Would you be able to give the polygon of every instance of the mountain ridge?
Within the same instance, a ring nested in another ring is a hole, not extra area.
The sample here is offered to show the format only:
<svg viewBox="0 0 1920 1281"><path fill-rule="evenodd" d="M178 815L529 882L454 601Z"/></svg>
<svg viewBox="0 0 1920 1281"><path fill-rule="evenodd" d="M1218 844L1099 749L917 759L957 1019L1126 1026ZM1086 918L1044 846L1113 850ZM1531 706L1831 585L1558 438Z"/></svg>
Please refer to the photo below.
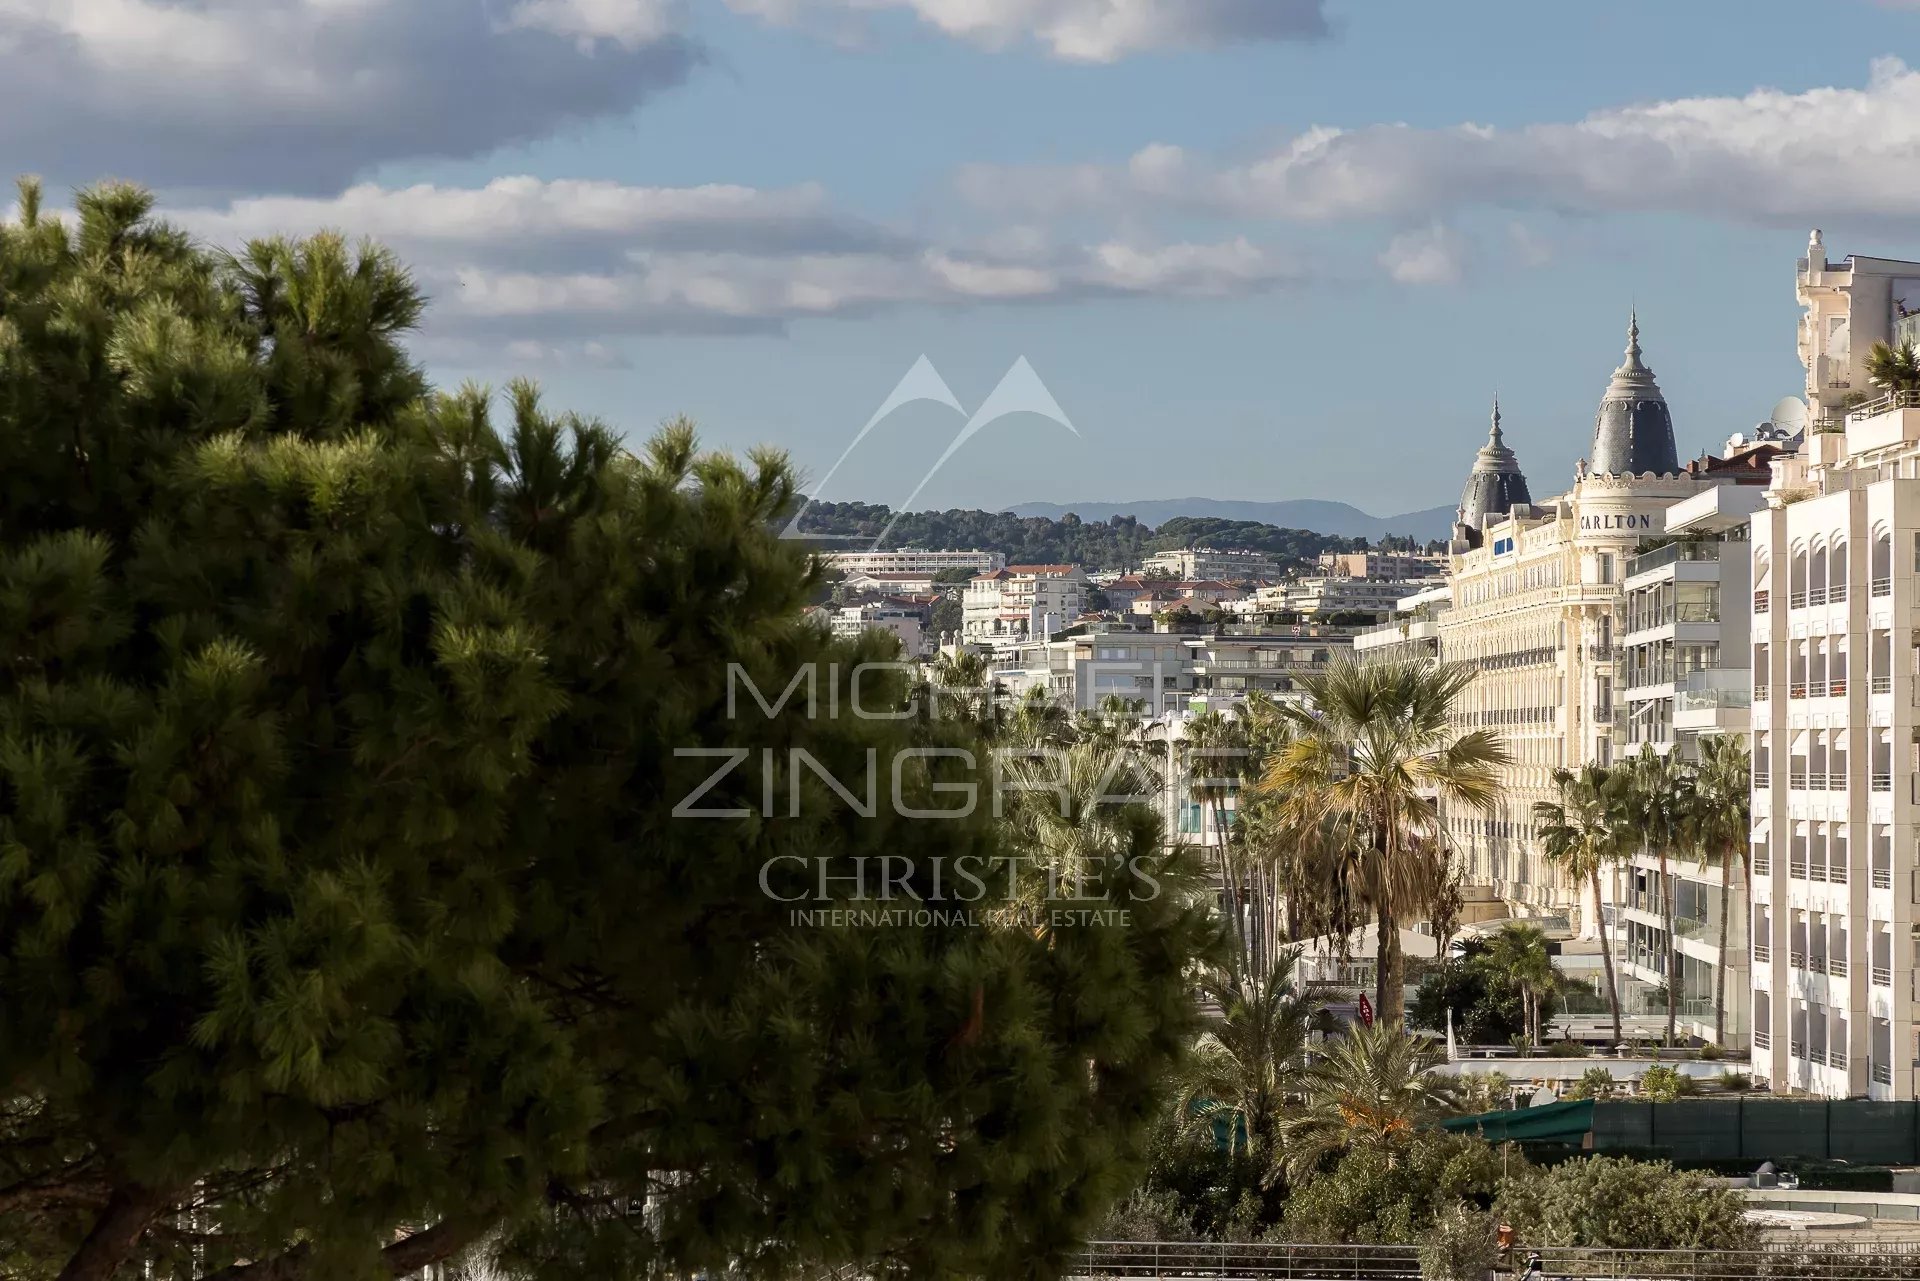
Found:
<svg viewBox="0 0 1920 1281"><path fill-rule="evenodd" d="M1407 535L1423 542L1448 537L1456 510L1450 505L1382 517L1373 515L1347 503L1328 500L1301 499L1268 501L1215 499L1192 497L1121 502L1103 501L1067 503L1029 502L1002 509L1023 517L1030 516L1058 520L1071 511L1085 521L1105 522L1116 516L1133 516L1142 523L1155 527L1177 517L1210 517L1260 523L1342 537L1363 537L1373 541L1388 535Z"/></svg>

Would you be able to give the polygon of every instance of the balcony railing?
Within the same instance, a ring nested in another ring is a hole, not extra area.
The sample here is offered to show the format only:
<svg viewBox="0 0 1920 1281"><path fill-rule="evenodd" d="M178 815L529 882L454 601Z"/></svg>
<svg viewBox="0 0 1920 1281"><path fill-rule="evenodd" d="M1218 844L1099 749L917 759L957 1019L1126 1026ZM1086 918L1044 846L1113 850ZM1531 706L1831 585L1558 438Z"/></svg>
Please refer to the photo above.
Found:
<svg viewBox="0 0 1920 1281"><path fill-rule="evenodd" d="M1808 593L1804 590L1790 592L1790 609L1796 609L1805 608L1808 603Z"/></svg>
<svg viewBox="0 0 1920 1281"><path fill-rule="evenodd" d="M1789 697L1796 700L1805 699L1808 695L1808 687L1805 681L1791 683L1789 689Z"/></svg>
<svg viewBox="0 0 1920 1281"><path fill-rule="evenodd" d="M1876 965L1870 968L1870 980L1873 986L1891 988L1891 967Z"/></svg>
<svg viewBox="0 0 1920 1281"><path fill-rule="evenodd" d="M1828 683L1823 679L1816 679L1808 682L1808 697L1826 697L1828 693Z"/></svg>
<svg viewBox="0 0 1920 1281"><path fill-rule="evenodd" d="M1756 590L1753 594L1753 613L1766 613L1770 611L1770 590Z"/></svg>
<svg viewBox="0 0 1920 1281"><path fill-rule="evenodd" d="M1830 697L1843 697L1847 694L1848 683L1845 678L1831 680L1828 684L1827 690Z"/></svg>
<svg viewBox="0 0 1920 1281"><path fill-rule="evenodd" d="M1847 601L1848 593L1848 588L1845 582L1828 587L1828 603L1833 604L1842 604Z"/></svg>
<svg viewBox="0 0 1920 1281"><path fill-rule="evenodd" d="M1770 1049L1771 1041L1769 1032L1756 1029L1751 1033L1751 1040L1754 1047L1758 1049Z"/></svg>
<svg viewBox="0 0 1920 1281"><path fill-rule="evenodd" d="M1843 1070L1847 1068L1849 1059L1846 1051L1837 1049L1829 1052L1828 1059L1829 1065L1834 1068Z"/></svg>
<svg viewBox="0 0 1920 1281"><path fill-rule="evenodd" d="M1876 1063L1871 1066L1870 1071L1871 1079L1876 1083L1886 1085L1892 1085L1892 1070L1890 1065Z"/></svg>
<svg viewBox="0 0 1920 1281"><path fill-rule="evenodd" d="M1804 770L1790 770L1789 775L1789 787L1793 790L1808 790L1809 784L1809 773Z"/></svg>
<svg viewBox="0 0 1920 1281"><path fill-rule="evenodd" d="M1870 680L1870 693L1875 694L1887 694L1892 692L1892 682L1890 676L1873 676Z"/></svg>
<svg viewBox="0 0 1920 1281"><path fill-rule="evenodd" d="M1891 872L1889 868L1876 867L1871 871L1870 883L1872 889L1891 889L1892 883Z"/></svg>
<svg viewBox="0 0 1920 1281"><path fill-rule="evenodd" d="M1752 958L1757 963L1770 963L1771 951L1769 944L1756 942L1752 946Z"/></svg>
<svg viewBox="0 0 1920 1281"><path fill-rule="evenodd" d="M1891 576L1887 577L1876 577L1872 579L1870 591L1873 597L1885 597L1891 595Z"/></svg>
<svg viewBox="0 0 1920 1281"><path fill-rule="evenodd" d="M1803 1040L1790 1038L1790 1057L1797 1059L1806 1059L1806 1047Z"/></svg>
<svg viewBox="0 0 1920 1281"><path fill-rule="evenodd" d="M1827 603L1827 593L1825 587L1809 588L1807 595L1807 605L1812 606L1820 606Z"/></svg>
<svg viewBox="0 0 1920 1281"><path fill-rule="evenodd" d="M1789 875L1791 879L1806 880L1808 871L1808 863L1805 857L1790 858L1789 867Z"/></svg>
<svg viewBox="0 0 1920 1281"><path fill-rule="evenodd" d="M1648 553L1628 559L1625 576L1632 577L1671 564L1681 562L1717 562L1720 558L1720 545L1716 542L1697 542L1683 541L1669 544Z"/></svg>
<svg viewBox="0 0 1920 1281"><path fill-rule="evenodd" d="M1762 702L1769 701L1771 696L1771 688L1769 683L1756 683L1752 689L1752 698L1754 702Z"/></svg>
<svg viewBox="0 0 1920 1281"><path fill-rule="evenodd" d="M1770 875L1771 869L1770 855L1751 855L1750 860L1751 875L1757 877Z"/></svg>
<svg viewBox="0 0 1920 1281"><path fill-rule="evenodd" d="M1849 972L1849 962L1843 958L1837 956L1830 959L1828 966L1829 974L1837 978L1847 977Z"/></svg>
<svg viewBox="0 0 1920 1281"><path fill-rule="evenodd" d="M1789 963L1791 968L1805 970L1807 958L1803 950L1789 948Z"/></svg>
<svg viewBox="0 0 1920 1281"><path fill-rule="evenodd" d="M1849 876L1848 868L1844 862L1837 862L1829 865L1827 870L1829 882L1840 885L1847 885Z"/></svg>
<svg viewBox="0 0 1920 1281"><path fill-rule="evenodd" d="M1871 790L1875 792L1892 792L1892 776L1890 772L1875 772L1871 779Z"/></svg>

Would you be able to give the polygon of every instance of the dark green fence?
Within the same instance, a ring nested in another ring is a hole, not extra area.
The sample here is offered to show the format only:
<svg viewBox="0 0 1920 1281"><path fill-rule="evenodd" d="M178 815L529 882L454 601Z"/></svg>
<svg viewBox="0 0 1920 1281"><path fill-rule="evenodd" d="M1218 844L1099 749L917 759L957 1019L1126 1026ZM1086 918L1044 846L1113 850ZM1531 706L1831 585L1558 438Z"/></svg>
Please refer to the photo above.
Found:
<svg viewBox="0 0 1920 1281"><path fill-rule="evenodd" d="M1628 1150L1656 1152L1676 1161L1832 1161L1860 1165L1920 1165L1920 1103L1855 1100L1812 1101L1705 1099L1670 1102L1600 1101L1595 1104L1592 1121L1592 1151Z"/></svg>

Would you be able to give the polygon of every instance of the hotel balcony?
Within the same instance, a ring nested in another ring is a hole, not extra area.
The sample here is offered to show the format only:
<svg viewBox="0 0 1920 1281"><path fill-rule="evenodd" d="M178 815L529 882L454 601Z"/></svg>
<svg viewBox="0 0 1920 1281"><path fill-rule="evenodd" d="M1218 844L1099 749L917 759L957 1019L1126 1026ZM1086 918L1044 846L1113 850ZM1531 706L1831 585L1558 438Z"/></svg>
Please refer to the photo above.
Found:
<svg viewBox="0 0 1920 1281"><path fill-rule="evenodd" d="M1687 673L1677 679L1673 726L1676 731L1699 733L1744 732L1749 726L1753 693L1749 684L1751 673L1748 669L1706 668Z"/></svg>

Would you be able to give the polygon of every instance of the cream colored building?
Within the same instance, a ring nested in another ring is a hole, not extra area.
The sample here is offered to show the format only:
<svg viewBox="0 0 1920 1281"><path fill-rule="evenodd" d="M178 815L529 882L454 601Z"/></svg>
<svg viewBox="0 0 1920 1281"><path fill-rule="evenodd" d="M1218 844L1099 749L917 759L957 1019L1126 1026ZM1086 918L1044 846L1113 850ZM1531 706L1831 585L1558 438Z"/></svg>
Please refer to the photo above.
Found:
<svg viewBox="0 0 1920 1281"><path fill-rule="evenodd" d="M1461 729L1491 729L1503 738L1515 760L1502 771L1500 798L1490 815L1457 810L1446 815L1447 829L1470 884L1488 886L1521 914L1564 915L1582 936L1594 933L1595 903L1543 858L1535 832L1532 805L1555 797L1553 770L1613 761L1625 706L1619 699L1621 629L1627 564L1644 540L1664 534L1666 508L1714 482L1678 463L1669 411L1652 373L1642 362L1636 322L1630 326L1628 352L1601 399L1590 458L1580 463L1570 492L1535 504L1503 435L1497 406L1488 445L1482 448L1463 495L1451 553L1452 605L1436 618L1442 656L1479 669L1457 713Z"/></svg>

